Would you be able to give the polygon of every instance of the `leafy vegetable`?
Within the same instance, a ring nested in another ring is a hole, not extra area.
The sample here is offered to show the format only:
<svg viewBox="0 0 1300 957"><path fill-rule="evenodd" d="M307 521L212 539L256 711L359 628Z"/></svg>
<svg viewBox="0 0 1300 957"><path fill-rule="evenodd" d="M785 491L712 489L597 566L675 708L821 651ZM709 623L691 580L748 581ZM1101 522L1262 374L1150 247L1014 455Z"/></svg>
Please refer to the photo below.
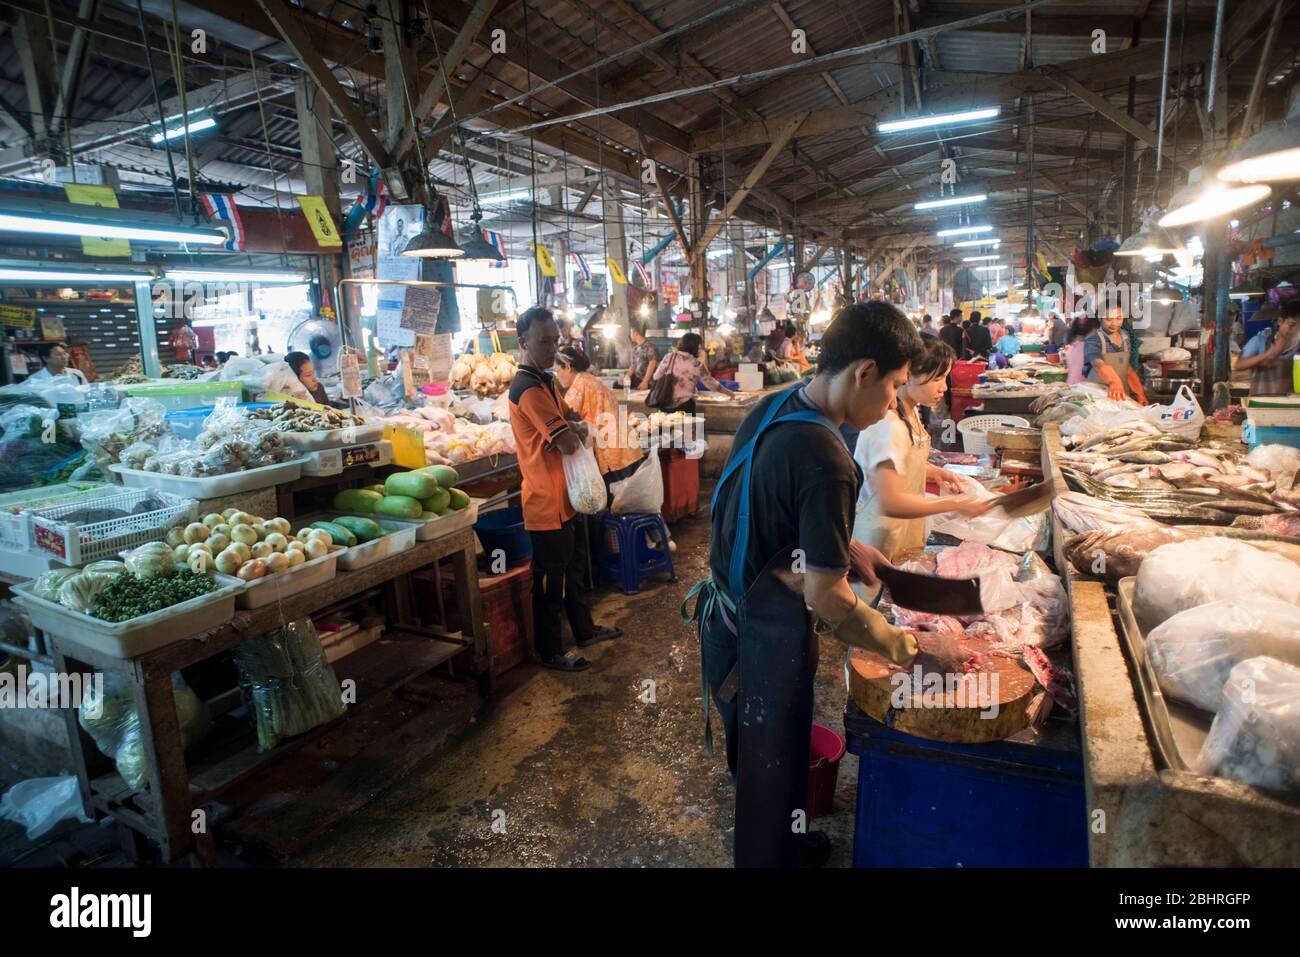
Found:
<svg viewBox="0 0 1300 957"><path fill-rule="evenodd" d="M149 542L134 549L126 556L125 569L140 579L150 579L171 577L177 572L172 548L164 542Z"/></svg>

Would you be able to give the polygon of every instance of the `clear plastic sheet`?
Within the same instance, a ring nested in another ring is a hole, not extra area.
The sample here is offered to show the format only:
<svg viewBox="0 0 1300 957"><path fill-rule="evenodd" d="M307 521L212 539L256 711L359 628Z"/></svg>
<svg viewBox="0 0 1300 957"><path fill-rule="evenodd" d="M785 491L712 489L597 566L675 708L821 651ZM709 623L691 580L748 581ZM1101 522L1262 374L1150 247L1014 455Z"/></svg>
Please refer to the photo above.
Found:
<svg viewBox="0 0 1300 957"><path fill-rule="evenodd" d="M1300 668L1268 657L1255 657L1241 662L1233 667L1224 686L1219 707L1209 733L1194 763L1194 770L1201 774L1214 774L1251 785L1279 790L1300 790Z"/></svg>
<svg viewBox="0 0 1300 957"><path fill-rule="evenodd" d="M1205 604L1178 613L1151 631L1146 638L1146 650L1165 695L1213 712L1219 706L1222 689L1234 666L1251 657L1268 656L1300 667L1300 607L1270 598L1239 597Z"/></svg>
<svg viewBox="0 0 1300 957"><path fill-rule="evenodd" d="M233 653L256 726L259 750L268 752L285 739L308 731L342 715L345 708L339 683L326 658L312 621L304 618L239 645Z"/></svg>

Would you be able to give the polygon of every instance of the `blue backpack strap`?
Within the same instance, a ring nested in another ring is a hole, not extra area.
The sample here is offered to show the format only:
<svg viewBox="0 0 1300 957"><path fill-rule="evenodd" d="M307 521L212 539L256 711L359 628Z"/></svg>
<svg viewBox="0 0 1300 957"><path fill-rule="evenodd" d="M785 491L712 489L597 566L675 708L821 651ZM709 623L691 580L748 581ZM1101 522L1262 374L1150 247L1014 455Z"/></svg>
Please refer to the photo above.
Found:
<svg viewBox="0 0 1300 957"><path fill-rule="evenodd" d="M718 495L723 487L736 470L746 463L752 454L757 439L770 423L789 398L788 395L778 400L774 400L766 411L754 434L744 446L734 452L724 469L716 485L710 504L711 509L716 508Z"/></svg>
<svg viewBox="0 0 1300 957"><path fill-rule="evenodd" d="M768 415L760 425L752 440L742 451L745 458L742 477L741 496L735 524L735 533L729 566L728 585L732 596L737 602L744 593L743 573L750 531L750 498L753 452L758 439L767 428L774 424L774 416ZM794 422L807 422L820 425L839 437L839 430L819 411L808 409L794 412L779 419L779 423ZM860 483L862 478L861 470L855 461ZM773 405L784 405L783 401Z"/></svg>

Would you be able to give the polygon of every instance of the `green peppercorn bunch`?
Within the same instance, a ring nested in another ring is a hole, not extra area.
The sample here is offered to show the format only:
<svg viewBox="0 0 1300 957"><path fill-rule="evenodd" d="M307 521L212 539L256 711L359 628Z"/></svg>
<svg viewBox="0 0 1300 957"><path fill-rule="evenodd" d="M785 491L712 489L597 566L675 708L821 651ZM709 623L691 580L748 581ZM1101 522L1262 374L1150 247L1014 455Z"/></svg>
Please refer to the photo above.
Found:
<svg viewBox="0 0 1300 957"><path fill-rule="evenodd" d="M100 592L92 609L92 616L111 622L124 622L212 592L216 586L212 576L183 569L173 577L142 579L128 573L118 576Z"/></svg>

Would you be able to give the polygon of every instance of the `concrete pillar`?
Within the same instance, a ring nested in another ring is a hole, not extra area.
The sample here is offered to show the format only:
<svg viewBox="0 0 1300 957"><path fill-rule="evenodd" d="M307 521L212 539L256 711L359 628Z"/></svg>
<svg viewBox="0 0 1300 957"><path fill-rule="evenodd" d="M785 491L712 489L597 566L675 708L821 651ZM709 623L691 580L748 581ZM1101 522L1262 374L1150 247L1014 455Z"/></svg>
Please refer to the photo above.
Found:
<svg viewBox="0 0 1300 957"><path fill-rule="evenodd" d="M605 258L615 261L626 278L628 271L628 264L623 209L620 201L621 193L616 182L604 176L601 187L603 224L605 244ZM609 299L605 320L618 322L623 330L627 329L629 316L627 288L616 283L611 278L608 291ZM625 330L619 336L626 336Z"/></svg>

